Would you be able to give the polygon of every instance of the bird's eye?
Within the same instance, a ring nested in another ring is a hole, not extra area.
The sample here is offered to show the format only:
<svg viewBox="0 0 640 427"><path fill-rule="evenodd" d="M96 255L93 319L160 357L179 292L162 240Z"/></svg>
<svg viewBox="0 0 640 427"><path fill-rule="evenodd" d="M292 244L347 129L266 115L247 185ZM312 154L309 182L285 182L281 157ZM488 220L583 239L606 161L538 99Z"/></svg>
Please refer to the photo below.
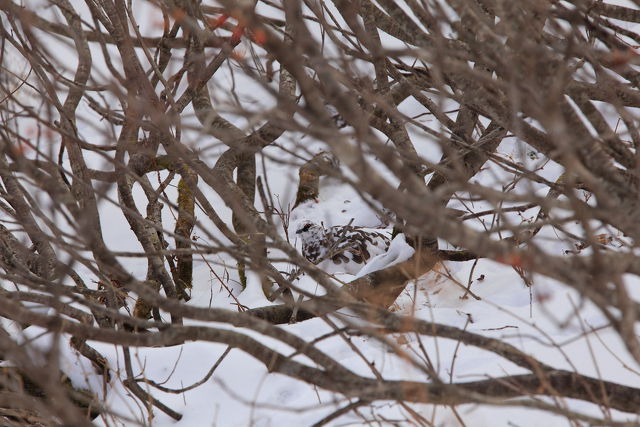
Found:
<svg viewBox="0 0 640 427"><path fill-rule="evenodd" d="M312 224L309 223L305 225L300 229L295 233L298 234L308 231Z"/></svg>

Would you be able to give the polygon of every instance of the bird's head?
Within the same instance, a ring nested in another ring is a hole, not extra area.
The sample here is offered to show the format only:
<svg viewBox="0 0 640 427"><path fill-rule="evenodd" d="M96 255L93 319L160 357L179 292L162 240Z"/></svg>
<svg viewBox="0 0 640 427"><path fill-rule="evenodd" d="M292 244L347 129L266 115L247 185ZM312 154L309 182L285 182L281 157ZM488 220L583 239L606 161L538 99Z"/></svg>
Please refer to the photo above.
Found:
<svg viewBox="0 0 640 427"><path fill-rule="evenodd" d="M322 231L322 227L310 221L306 221L302 223L301 223L296 232L296 234L301 235L307 235Z"/></svg>

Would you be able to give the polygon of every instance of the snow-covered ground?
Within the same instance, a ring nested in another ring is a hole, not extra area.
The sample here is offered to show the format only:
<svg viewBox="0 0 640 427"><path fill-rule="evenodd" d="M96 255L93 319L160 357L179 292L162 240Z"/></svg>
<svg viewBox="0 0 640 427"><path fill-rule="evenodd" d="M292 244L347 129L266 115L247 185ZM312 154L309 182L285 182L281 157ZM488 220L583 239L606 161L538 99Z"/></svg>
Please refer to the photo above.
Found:
<svg viewBox="0 0 640 427"><path fill-rule="evenodd" d="M640 368L626 354L616 334L600 326L609 324L590 303L584 304L579 294L563 285L541 276L529 277L534 286L528 287L512 267L485 260L458 263L444 263L415 283L409 284L393 307L394 311L492 337L501 338L552 366L631 385L638 385ZM279 374L270 374L264 366L239 350L233 348L225 355L226 345L198 342L165 348L131 348L134 368L140 376L170 389L185 388L203 379L214 364L220 362L213 375L201 385L185 392L167 394L141 382L142 386L163 403L185 416L178 423L156 409L154 419L147 419L146 409L133 399L121 383L125 376L121 348L93 341L93 346L105 356L116 373L103 396L103 385L97 378L90 364L67 346L61 345L63 369L77 386L88 388L104 398L105 405L119 415L143 424L159 426L241 426L312 425L328 414L349 403L344 398ZM389 337L416 360L423 360L425 351L444 381L461 382L526 372L492 353L442 338L418 337L413 334L395 334ZM322 340L317 346L343 365L359 374L372 377L372 364L385 378L429 381L423 374L374 338L353 336L347 342L337 335ZM241 304L252 308L271 304L262 293L258 278L250 274L248 287L244 292L224 275L234 265L230 259L218 258L219 264L198 263L195 269L191 305L236 309L236 300L229 295L229 288ZM352 221L356 225L382 226L374 212L350 187L330 181L322 185L319 203L303 208L291 217L325 216L323 220L333 225ZM566 425L566 419L538 411L512 407L463 405L456 409L467 425L480 426L515 425L521 426ZM400 425L409 425L406 410L396 402L375 402L369 406L339 417L330 425L392 425L395 419ZM329 333L336 327L319 318L280 327L310 341ZM421 405L410 406L422 416L438 425L459 425L450 408ZM412 256L401 234L393 242L390 253L372 259L359 275L379 268L387 255L387 262ZM51 335L31 326L21 333L42 349L49 348ZM596 406L570 400L567 407L595 415L603 415ZM291 349L250 331L243 331L287 354ZM311 292L321 290L309 277L303 276L297 285ZM280 180L272 176L272 188L282 189L289 183L284 174ZM106 416L99 425L131 425ZM344 318L332 317L332 321L339 327L352 317L347 311ZM342 274L338 279L347 282L358 276ZM637 278L629 276L629 287L638 286ZM471 293L479 299L464 294L471 279ZM211 267L228 287L224 287L212 272ZM621 419L635 420L627 415Z"/></svg>
<svg viewBox="0 0 640 427"><path fill-rule="evenodd" d="M67 346L69 336L60 335L61 368L77 387L88 388L101 397L105 406L115 414L95 420L99 425L208 426L310 426L352 401L283 375L269 373L265 366L241 351L219 344L199 342L164 348L131 348L134 370L142 380L139 384L163 403L184 416L177 422L155 408L151 419L145 406L130 395L121 381L126 378L122 349L109 344L90 342L107 359L115 374L106 388L89 362ZM442 263L415 283L410 283L393 306L393 311L503 340L552 366L632 386L640 385L640 367L631 358L603 315L577 292L563 284L539 275L523 279L513 267L487 260ZM266 183L284 216L274 218L281 236L300 248L295 231L302 221L309 220L327 227L349 224L389 231L392 226L388 212L376 202L335 178L322 178L319 198L290 211L295 195L299 160L274 146L265 150ZM489 352L443 338L419 337L414 334L394 334L389 337L406 353L421 363L427 355L444 382L463 382L526 372L521 368ZM237 310L238 304L251 308L275 304L264 297L258 277L250 272L247 289L240 288L233 258L223 253L196 259L190 305ZM334 334L321 340L317 346L340 363L359 374L373 378L372 365L384 378L429 381L425 375L374 337L351 336L348 341ZM505 406L465 405L456 408L457 415L448 407L410 404L411 408L434 425L457 426L459 415L468 426L513 426L568 425L567 419L537 410L509 406L515 402L504 401ZM337 426L380 425L410 425L408 410L396 402L379 401L342 415L329 424ZM106 242L111 250L136 251L138 247L115 201L115 192L109 192L110 200L101 201ZM331 323L319 318L280 327L310 342L354 321L352 313L342 310L339 316L331 316ZM336 281L345 282L409 258L413 251L399 234L392 242L389 252L371 259L357 274L336 274ZM557 164L545 164L513 141L500 146L500 154L517 160L551 181L562 172ZM5 321L4 327L15 336L20 336L36 350L48 351L55 336L35 326L24 329ZM547 252L560 256L575 247L552 229L544 229L534 241ZM606 413L595 405L567 399L566 407L595 416L611 416L622 421L640 422L639 418L611 410ZM198 143L202 135L185 130L185 143L200 151L204 161L212 165L222 148ZM440 154L438 146L416 130L410 129L419 154L429 161L438 161ZM305 159L327 147L319 141L294 141L278 142ZM509 181L508 173L490 166L474 180L488 187ZM107 134L90 120L78 125L82 138L95 140ZM120 258L134 276L143 278L147 268L144 258ZM172 393L158 390L143 380L151 380L175 391L202 381L213 366L219 363L212 376L200 385L187 391ZM307 292L321 294L325 291L305 274L295 284ZM293 350L247 329L241 331L287 354ZM205 240L213 228L200 214L194 235ZM543 185L529 182L512 191L545 195ZM207 195L220 210L221 217L230 224L230 212L210 189ZM631 294L638 300L640 283L636 276L624 277ZM514 224L537 215L536 210L510 215ZM422 113L421 107L408 102L400 109L407 115ZM274 263L281 271L293 271L294 266L283 261ZM240 117L228 118L240 127L251 125ZM216 84L225 86L225 70L216 75ZM381 166L378 172L395 184L393 176ZM167 228L173 229L172 217L164 211ZM246 79L247 93L260 88ZM96 158L91 166L100 169L102 159ZM492 207L477 203L475 212ZM450 207L465 209L463 203L453 202ZM145 199L136 188L136 196L141 203ZM200 321L186 320L186 324L207 324ZM222 323L208 326L231 328ZM482 229L482 224L476 220L473 226ZM580 231L569 225L567 231ZM169 198L176 197L169 187Z"/></svg>

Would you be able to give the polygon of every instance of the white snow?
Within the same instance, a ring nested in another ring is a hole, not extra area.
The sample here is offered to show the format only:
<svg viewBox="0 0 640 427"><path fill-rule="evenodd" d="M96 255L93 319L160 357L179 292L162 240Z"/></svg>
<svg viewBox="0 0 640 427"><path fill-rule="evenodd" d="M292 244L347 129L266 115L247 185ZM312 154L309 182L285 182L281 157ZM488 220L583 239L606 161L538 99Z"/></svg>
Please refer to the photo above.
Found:
<svg viewBox="0 0 640 427"><path fill-rule="evenodd" d="M395 305L395 311L429 321L455 326L471 332L502 339L558 368L575 369L585 374L632 385L640 380L640 367L626 355L623 345L609 328L598 329L607 322L592 304L582 304L578 293L562 284L541 276L532 277L535 286L528 288L512 267L481 259L474 268L472 262L442 264L416 282L409 284ZM153 426L188 426L205 425L236 426L311 425L350 401L279 374L269 374L264 366L237 349L233 349L220 364L212 377L201 386L183 393L171 394L146 387L157 399L185 416L179 423L155 409ZM492 353L446 339L393 333L389 338L419 361L424 348L441 378L447 381L470 381L527 372ZM136 372L169 388L185 387L202 379L226 349L225 345L197 342L174 347L132 349ZM354 336L347 341L335 335L321 339L317 347L358 374L373 377L371 362L385 378L429 381L422 372L409 365L406 360L391 352L375 338ZM461 405L456 409L468 425L485 426L516 425L520 426L559 425L565 419L540 411L512 407ZM237 310L236 302L211 274L209 266L201 265L195 271L191 305L220 307ZM345 414L330 425L363 425L372 420L399 420L399 425L406 425L407 413L398 403L381 401L373 403L368 410ZM388 252L372 258L357 275L339 275L346 282L410 258L413 252L402 234L393 239ZM352 193L350 187L331 184L331 194L321 191L321 202L305 213L329 214L315 208L349 199L351 212L366 212L364 223L371 226L375 216L364 201ZM147 424L146 412L134 404L117 378L109 384L105 403L116 412ZM99 392L99 382L86 380L92 367L68 349L63 352L64 365L74 382ZM333 327L320 318L281 327L309 341L333 332ZM264 298L256 275L249 273L249 287L243 293L236 284L230 288L243 306L254 307L272 304ZM458 425L450 408L426 405L410 405L414 410L437 425ZM91 343L109 359L112 367L124 378L122 352L109 344ZM597 416L602 414L596 406L569 399L569 407ZM324 293L309 277L303 275L295 284L309 291ZM287 347L249 331L241 331L287 354ZM219 276L235 265L228 261L213 265ZM350 313L344 311L342 319L331 317L338 327L348 325ZM481 299L462 298L471 278L471 291ZM633 416L612 411L613 416L621 420L635 420ZM272 176L273 189L289 184L284 177L280 183ZM104 418L98 425L119 425L111 418ZM638 280L629 277L630 286Z"/></svg>
<svg viewBox="0 0 640 427"><path fill-rule="evenodd" d="M407 260L415 253L415 250L406 242L404 234L402 233L396 236L392 241L387 252L378 255L370 259L355 276L356 279L379 270L398 264Z"/></svg>

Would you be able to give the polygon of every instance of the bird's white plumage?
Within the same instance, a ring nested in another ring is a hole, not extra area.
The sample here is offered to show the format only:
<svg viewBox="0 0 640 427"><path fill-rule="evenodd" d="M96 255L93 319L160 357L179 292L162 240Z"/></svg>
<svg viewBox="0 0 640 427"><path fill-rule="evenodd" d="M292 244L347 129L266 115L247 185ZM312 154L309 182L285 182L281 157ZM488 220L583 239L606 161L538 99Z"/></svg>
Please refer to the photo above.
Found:
<svg viewBox="0 0 640 427"><path fill-rule="evenodd" d="M354 274L358 272L370 258L386 252L389 247L390 241L389 233L385 230L371 229L348 225L327 228L309 221L304 221L298 227L296 233L302 243L302 255L328 273L345 273Z"/></svg>

